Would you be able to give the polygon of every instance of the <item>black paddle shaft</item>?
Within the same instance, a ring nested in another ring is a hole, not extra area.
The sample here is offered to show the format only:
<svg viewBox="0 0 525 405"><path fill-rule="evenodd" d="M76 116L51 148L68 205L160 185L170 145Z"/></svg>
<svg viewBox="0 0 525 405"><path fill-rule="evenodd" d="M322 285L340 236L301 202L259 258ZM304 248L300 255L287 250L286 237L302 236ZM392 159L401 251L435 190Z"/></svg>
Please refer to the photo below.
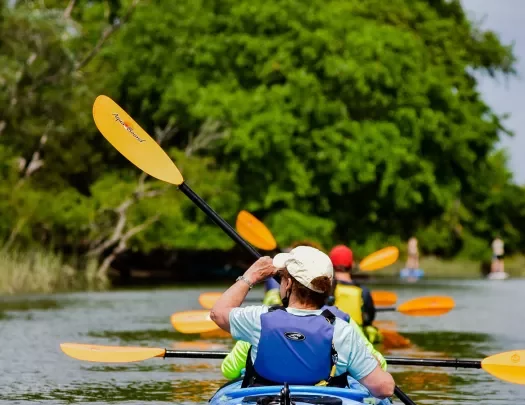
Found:
<svg viewBox="0 0 525 405"><path fill-rule="evenodd" d="M244 248L249 253L256 259L258 259L263 256L242 238L224 219L220 216L199 196L184 182L178 186L179 190L181 191L215 223L234 241ZM274 278L279 284L280 282L279 277L275 276Z"/></svg>
<svg viewBox="0 0 525 405"><path fill-rule="evenodd" d="M426 359L395 357L386 357L387 363L393 365L418 366L427 366L438 367L457 368L481 369L481 361L477 360L446 359Z"/></svg>
<svg viewBox="0 0 525 405"><path fill-rule="evenodd" d="M423 358L391 357L387 356L385 359L389 365L422 366L442 367L453 368L458 368L481 369L481 360L442 359ZM185 351L181 350L176 350L166 349L164 357L177 358L217 359L223 359L230 353L226 351L195 351L189 350Z"/></svg>
<svg viewBox="0 0 525 405"><path fill-rule="evenodd" d="M376 307L376 312L394 312L398 309L394 306L390 306L386 307Z"/></svg>
<svg viewBox="0 0 525 405"><path fill-rule="evenodd" d="M395 395L406 405L416 405L415 402L413 402L396 384L394 391Z"/></svg>

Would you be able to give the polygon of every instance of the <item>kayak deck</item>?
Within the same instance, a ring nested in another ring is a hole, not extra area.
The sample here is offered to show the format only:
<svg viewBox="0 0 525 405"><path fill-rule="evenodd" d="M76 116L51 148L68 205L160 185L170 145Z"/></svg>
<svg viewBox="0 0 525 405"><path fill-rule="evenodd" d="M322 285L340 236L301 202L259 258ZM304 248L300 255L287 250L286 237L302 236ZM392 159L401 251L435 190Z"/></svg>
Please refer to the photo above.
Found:
<svg viewBox="0 0 525 405"><path fill-rule="evenodd" d="M317 386L304 386L290 385L289 388L291 404L300 405L312 404L325 405L357 405L361 404L380 405L388 405L392 403L388 400L380 400L373 397L356 380L349 388L344 388ZM283 386L268 386L241 388L242 381L230 383L219 389L209 402L212 405L233 405L246 404L269 405L277 405L282 403L280 397ZM355 388L356 383L360 388Z"/></svg>

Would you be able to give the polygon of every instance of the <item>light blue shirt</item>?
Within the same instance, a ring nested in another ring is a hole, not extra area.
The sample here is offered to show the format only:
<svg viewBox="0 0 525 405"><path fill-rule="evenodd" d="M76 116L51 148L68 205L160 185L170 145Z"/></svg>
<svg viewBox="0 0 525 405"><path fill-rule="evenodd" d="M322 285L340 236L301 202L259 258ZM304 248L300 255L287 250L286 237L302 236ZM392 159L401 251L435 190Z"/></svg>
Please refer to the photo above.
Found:
<svg viewBox="0 0 525 405"><path fill-rule="evenodd" d="M379 365L378 362L367 347L363 339L354 329L350 324L338 318L337 317L334 326L334 332L333 343L338 355L335 376L340 375L348 371L351 376L357 380L359 380L367 376ZM234 339L246 341L252 345L251 354L252 361L254 364L257 355L259 342L261 334L261 314L268 312L269 306L253 306L241 307L232 309L229 315L230 329L231 334ZM287 312L299 316L314 315L320 315L323 310L304 310L292 308L286 308Z"/></svg>

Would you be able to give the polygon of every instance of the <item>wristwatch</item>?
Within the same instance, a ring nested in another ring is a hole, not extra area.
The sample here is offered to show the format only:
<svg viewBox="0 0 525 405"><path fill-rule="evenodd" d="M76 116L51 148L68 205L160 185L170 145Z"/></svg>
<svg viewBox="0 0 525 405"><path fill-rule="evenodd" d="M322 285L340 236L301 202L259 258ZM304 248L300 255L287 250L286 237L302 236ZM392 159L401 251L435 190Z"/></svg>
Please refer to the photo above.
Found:
<svg viewBox="0 0 525 405"><path fill-rule="evenodd" d="M253 287L253 284L246 278L243 275L239 276L236 280L237 283L240 280L244 281L247 285L248 284L250 291Z"/></svg>

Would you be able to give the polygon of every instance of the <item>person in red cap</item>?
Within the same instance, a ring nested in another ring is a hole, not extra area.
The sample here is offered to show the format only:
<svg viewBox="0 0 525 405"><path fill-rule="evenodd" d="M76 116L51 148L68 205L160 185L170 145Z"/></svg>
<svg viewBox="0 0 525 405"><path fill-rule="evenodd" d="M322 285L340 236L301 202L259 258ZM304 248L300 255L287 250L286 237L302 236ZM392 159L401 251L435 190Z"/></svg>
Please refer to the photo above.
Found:
<svg viewBox="0 0 525 405"><path fill-rule="evenodd" d="M371 294L368 288L352 280L353 258L353 253L351 249L344 245L337 245L330 251L329 256L332 262L334 269L334 282L332 292L332 301L335 301L335 306L342 311L347 313L363 330L368 339L373 343L377 343L382 339L377 329L372 324L375 318L376 310Z"/></svg>

